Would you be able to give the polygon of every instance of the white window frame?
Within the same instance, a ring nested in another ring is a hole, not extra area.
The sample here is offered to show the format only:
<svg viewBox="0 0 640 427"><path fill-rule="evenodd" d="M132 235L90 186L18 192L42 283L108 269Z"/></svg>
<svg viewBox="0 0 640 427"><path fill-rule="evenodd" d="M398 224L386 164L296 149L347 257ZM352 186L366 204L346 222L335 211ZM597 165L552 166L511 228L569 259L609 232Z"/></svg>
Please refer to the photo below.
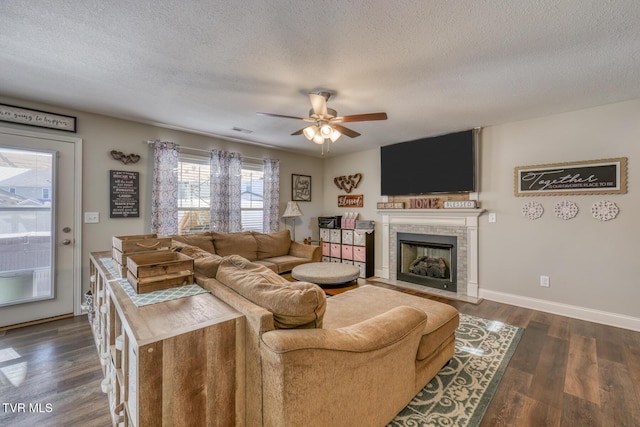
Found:
<svg viewBox="0 0 640 427"><path fill-rule="evenodd" d="M246 218L246 213L252 213L254 218L259 217L259 227L256 227L256 222L247 224L246 220L242 222L242 230L252 230L262 232L264 229L263 216L264 218L264 206L258 207L253 206L243 207L241 202L241 217ZM178 173L182 172L183 163L191 163L204 166L209 167L209 161L208 157L181 153L179 157L179 169ZM179 221L181 222L187 212L196 213L201 213L207 218L209 218L210 212L210 198L204 207L188 207L180 206L180 197L177 202L179 204L178 209ZM263 173L263 165L260 160L246 159L242 159L241 172L243 174L250 172L258 172ZM183 232L183 226L179 223L179 234L189 234L206 230L198 228L194 229L189 228L186 232ZM207 184L210 178L207 177ZM179 189L180 196L182 189Z"/></svg>

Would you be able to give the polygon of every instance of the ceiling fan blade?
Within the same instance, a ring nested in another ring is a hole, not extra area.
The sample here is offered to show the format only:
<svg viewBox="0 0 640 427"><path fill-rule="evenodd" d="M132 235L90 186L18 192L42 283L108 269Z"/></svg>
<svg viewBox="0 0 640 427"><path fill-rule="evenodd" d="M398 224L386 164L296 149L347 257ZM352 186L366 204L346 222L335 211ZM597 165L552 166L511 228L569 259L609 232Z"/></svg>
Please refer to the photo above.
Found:
<svg viewBox="0 0 640 427"><path fill-rule="evenodd" d="M360 136L361 134L357 132L343 126L336 124L332 124L333 129L334 128L344 135L353 138Z"/></svg>
<svg viewBox="0 0 640 427"><path fill-rule="evenodd" d="M260 112L255 113L258 115L268 116L272 117L287 118L301 120L306 120L306 118L294 116L285 115L268 113Z"/></svg>
<svg viewBox="0 0 640 427"><path fill-rule="evenodd" d="M303 128L297 131L292 133L291 135L299 135L303 134L303 132L306 127L304 128Z"/></svg>
<svg viewBox="0 0 640 427"><path fill-rule="evenodd" d="M353 115L349 115L335 118L330 121L333 123L337 122L340 123L367 121L384 120L388 118L386 113L382 112L377 113L372 113Z"/></svg>
<svg viewBox="0 0 640 427"><path fill-rule="evenodd" d="M310 93L309 96L312 107L314 114L321 116L326 116L327 112L326 99L324 96L312 93Z"/></svg>

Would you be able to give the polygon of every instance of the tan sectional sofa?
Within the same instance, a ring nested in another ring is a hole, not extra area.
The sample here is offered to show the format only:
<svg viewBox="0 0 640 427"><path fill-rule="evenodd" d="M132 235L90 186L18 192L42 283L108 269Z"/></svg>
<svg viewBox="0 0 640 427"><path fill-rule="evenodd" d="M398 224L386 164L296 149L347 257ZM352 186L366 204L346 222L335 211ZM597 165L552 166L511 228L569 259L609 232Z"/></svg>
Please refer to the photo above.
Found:
<svg viewBox="0 0 640 427"><path fill-rule="evenodd" d="M211 254L221 257L232 255L239 255L258 264L263 265L279 274L290 271L296 266L304 263L321 261L322 254L319 246L308 245L297 242L291 240L289 229L271 233L259 233L250 231L233 233L205 232L190 235L172 236L175 248L180 243L201 248Z"/></svg>
<svg viewBox="0 0 640 427"><path fill-rule="evenodd" d="M219 258L184 243L180 249L196 255L196 282L245 315L244 346L245 359L244 384L240 386L238 424L249 426L297 427L302 426L384 426L420 391L453 356L458 318L458 311L448 305L374 286L366 285L327 299L318 285L302 282L290 282L269 268L236 255Z"/></svg>

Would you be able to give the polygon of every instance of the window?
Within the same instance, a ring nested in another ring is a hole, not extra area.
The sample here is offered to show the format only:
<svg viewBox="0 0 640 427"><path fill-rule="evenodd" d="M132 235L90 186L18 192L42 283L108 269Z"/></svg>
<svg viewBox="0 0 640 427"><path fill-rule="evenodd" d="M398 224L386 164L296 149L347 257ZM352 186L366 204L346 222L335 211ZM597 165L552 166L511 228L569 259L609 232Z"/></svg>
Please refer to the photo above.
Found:
<svg viewBox="0 0 640 427"><path fill-rule="evenodd" d="M208 157L180 154L178 170L178 234L185 234L195 233L209 230L210 218L210 169ZM262 163L258 161L242 160L241 181L241 218L243 230L263 231L263 168Z"/></svg>
<svg viewBox="0 0 640 427"><path fill-rule="evenodd" d="M49 188L42 188L42 199L46 200L50 199L49 190Z"/></svg>
<svg viewBox="0 0 640 427"><path fill-rule="evenodd" d="M252 161L242 160L241 195L241 218L243 230L251 230L261 232L263 231L263 192L264 176L262 163Z"/></svg>
<svg viewBox="0 0 640 427"><path fill-rule="evenodd" d="M207 158L194 156L180 155L178 166L178 234L189 234L209 230L210 216L210 166Z"/></svg>

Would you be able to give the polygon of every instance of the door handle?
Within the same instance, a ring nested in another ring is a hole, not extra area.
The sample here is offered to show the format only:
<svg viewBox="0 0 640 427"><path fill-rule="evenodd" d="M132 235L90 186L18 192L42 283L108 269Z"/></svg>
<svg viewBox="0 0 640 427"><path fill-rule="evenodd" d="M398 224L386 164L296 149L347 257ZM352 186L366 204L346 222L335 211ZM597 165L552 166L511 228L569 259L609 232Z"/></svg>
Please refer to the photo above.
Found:
<svg viewBox="0 0 640 427"><path fill-rule="evenodd" d="M71 240L69 239L65 239L61 241L62 245L69 245L71 244Z"/></svg>

